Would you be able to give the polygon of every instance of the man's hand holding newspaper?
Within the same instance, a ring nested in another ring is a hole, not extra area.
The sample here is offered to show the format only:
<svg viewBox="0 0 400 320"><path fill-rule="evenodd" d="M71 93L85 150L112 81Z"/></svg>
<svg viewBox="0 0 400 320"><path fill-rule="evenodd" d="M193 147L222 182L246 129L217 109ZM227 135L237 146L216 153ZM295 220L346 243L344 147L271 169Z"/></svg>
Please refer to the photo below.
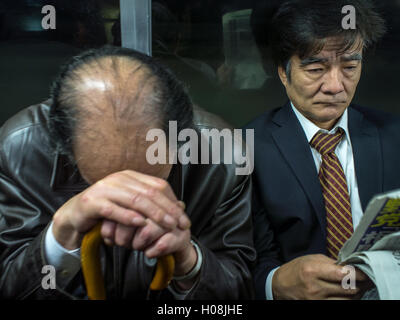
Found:
<svg viewBox="0 0 400 320"><path fill-rule="evenodd" d="M363 299L379 299L383 300L396 299L400 299L400 189L387 193L375 196L370 202L360 223L349 240L344 245L339 254L338 263L342 265L352 265L358 268L362 271L372 280L376 287L375 289L369 291L364 295Z"/></svg>

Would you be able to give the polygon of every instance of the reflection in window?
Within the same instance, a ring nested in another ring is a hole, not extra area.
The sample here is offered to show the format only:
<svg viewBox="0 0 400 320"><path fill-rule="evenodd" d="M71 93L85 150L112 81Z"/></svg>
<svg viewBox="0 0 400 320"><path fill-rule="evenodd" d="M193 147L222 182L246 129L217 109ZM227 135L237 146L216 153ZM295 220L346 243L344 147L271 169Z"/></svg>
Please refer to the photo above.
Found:
<svg viewBox="0 0 400 320"><path fill-rule="evenodd" d="M227 68L231 68L232 76L231 85L240 89L251 89L260 88L264 83L267 78L267 76L262 66L261 57L253 36L250 23L252 9L247 9L226 13L223 17L223 33L224 45L225 65Z"/></svg>
<svg viewBox="0 0 400 320"><path fill-rule="evenodd" d="M152 14L153 46L153 56L157 58L172 69L177 76L187 85L191 98L195 104L207 110L220 116L232 124L238 126L242 125L265 108L265 97L270 93L264 88L269 77L264 70L260 55L251 31L250 18L252 12L251 3L236 0L212 1L198 1L194 0L184 1L171 1L153 0ZM274 85L268 84L269 89L277 96L284 91L279 87L277 91ZM283 93L277 98L282 100Z"/></svg>

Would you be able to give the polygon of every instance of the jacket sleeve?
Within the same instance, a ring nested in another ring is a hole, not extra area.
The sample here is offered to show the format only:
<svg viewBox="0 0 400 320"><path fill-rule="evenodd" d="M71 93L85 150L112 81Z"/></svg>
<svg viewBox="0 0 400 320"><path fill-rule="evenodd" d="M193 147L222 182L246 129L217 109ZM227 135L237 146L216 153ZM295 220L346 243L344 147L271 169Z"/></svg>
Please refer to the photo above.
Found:
<svg viewBox="0 0 400 320"><path fill-rule="evenodd" d="M250 299L254 298L254 288L250 269L255 260L256 255L253 244L252 233L251 208L251 180L250 176L240 176L240 181L232 191L228 199L224 202L220 204L211 221L197 236L196 241L199 245L203 256L203 264L200 273L199 279L196 285L185 298L188 299Z"/></svg>
<svg viewBox="0 0 400 320"><path fill-rule="evenodd" d="M282 263L279 259L279 248L274 239L274 233L272 229L271 224L268 218L267 212L260 204L256 190L253 194L252 209L254 229L254 242L257 253L257 261L252 271L253 272L256 295L256 299L266 300L266 292L265 288L268 275L273 269L281 265Z"/></svg>
<svg viewBox="0 0 400 320"><path fill-rule="evenodd" d="M46 275L50 274L49 268L42 268L48 264L44 255L44 240L48 224L52 217L37 203L32 200L33 199L23 187L14 179L5 166L4 153L0 149L0 270L0 298L13 299L55 299L65 298L69 295L63 293L48 286L42 286L42 281L46 282Z"/></svg>

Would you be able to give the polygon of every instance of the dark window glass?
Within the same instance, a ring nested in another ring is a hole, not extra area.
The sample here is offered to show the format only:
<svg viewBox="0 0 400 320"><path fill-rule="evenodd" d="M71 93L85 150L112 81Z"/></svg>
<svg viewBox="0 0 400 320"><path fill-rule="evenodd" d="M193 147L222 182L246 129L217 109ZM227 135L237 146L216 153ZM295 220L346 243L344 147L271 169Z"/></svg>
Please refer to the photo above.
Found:
<svg viewBox="0 0 400 320"><path fill-rule="evenodd" d="M250 15L252 10L250 1L209 1L205 0L197 1L167 1L153 0L152 14L153 48L153 56L159 59L169 66L188 87L193 101L202 108L219 115L232 124L237 126L242 124L264 111L267 105L279 104L285 102L282 87L271 79L271 74L267 74L263 69L259 54L250 27ZM265 88L265 83L270 79L269 90Z"/></svg>
<svg viewBox="0 0 400 320"><path fill-rule="evenodd" d="M386 21L387 31L382 40L377 44L376 48L372 48L368 52L363 63L363 71L359 85L353 102L392 113L400 113L400 109L398 106L398 89L400 70L399 51L400 53L400 21L398 17L400 16L400 1L396 0L390 0L388 1L374 1L377 8Z"/></svg>
<svg viewBox="0 0 400 320"><path fill-rule="evenodd" d="M1 0L0 5L0 124L24 107L46 100L49 95L49 88L60 67L68 58L86 49L114 43L113 31L119 15L119 0L87 0L79 1L57 0ZM50 11L42 12L42 8L47 5L52 5L55 10L55 29L45 29L51 21L47 19ZM41 23L45 21L45 28Z"/></svg>
<svg viewBox="0 0 400 320"><path fill-rule="evenodd" d="M265 111L284 104L287 99L284 89L277 76L276 68L268 61L264 62L267 66L266 71L262 66L259 54L249 27L249 15L254 8L252 1L236 0L152 0L152 54L172 69L187 86L194 102L205 109L221 116L236 126L240 126ZM110 44L121 45L119 0L83 0L79 1L57 0L3 0L0 5L0 124L19 110L31 104L45 100L48 96L49 86L59 67L69 57L85 49ZM387 21L388 32L383 40L365 56L362 77L353 102L397 113L397 72L400 68L398 57L400 44L399 1L377 2L379 9ZM43 30L42 19L46 16L41 11L44 5L53 5L56 10L56 29ZM256 4L273 0L252 0Z"/></svg>

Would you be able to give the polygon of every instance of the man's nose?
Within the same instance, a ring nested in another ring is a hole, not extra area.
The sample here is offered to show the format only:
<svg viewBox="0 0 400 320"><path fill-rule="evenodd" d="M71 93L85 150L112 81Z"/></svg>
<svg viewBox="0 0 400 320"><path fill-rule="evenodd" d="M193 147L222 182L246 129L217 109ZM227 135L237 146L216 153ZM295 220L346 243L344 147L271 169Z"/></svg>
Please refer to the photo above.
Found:
<svg viewBox="0 0 400 320"><path fill-rule="evenodd" d="M334 68L325 74L325 77L324 82L321 88L322 92L326 94L335 95L340 93L345 90L344 89L343 80L343 76L339 70L335 68Z"/></svg>

